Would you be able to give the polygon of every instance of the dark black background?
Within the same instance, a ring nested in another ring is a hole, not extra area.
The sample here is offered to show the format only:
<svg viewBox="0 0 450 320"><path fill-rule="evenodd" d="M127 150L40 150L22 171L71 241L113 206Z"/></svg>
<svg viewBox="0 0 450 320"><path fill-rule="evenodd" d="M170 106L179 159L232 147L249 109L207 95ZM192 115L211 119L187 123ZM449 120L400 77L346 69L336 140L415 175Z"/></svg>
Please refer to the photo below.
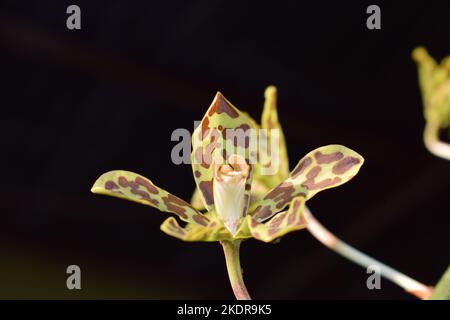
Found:
<svg viewBox="0 0 450 320"><path fill-rule="evenodd" d="M445 1L362 1L242 2L220 1L7 1L0 3L1 152L2 164L0 215L0 298L232 298L221 249L218 243L185 243L162 234L158 227L167 214L145 206L89 193L90 186L101 173L114 169L137 171L176 195L189 201L194 185L191 167L171 164L171 132L177 128L192 128L194 119L199 121L218 89L237 106L259 118L265 85L276 84L279 90L279 113L285 132L292 166L311 149L331 143L343 144L361 153L367 159L359 175L347 185L321 193L308 203L319 219L337 235L365 252L427 284L434 284L448 265L448 199L450 163L430 155L422 144L423 116L415 66L410 53L418 45L426 46L438 60L450 53L450 5ZM332 253L304 231L289 234L275 245L249 240L242 245L242 262L248 289L256 299L413 299L396 286L383 280L381 290L368 291L365 270ZM65 267L74 263L82 268L82 291L67 291ZM72 3L82 7L82 30L71 31L66 28L66 7ZM379 4L382 12L382 30L366 29L367 5Z"/></svg>

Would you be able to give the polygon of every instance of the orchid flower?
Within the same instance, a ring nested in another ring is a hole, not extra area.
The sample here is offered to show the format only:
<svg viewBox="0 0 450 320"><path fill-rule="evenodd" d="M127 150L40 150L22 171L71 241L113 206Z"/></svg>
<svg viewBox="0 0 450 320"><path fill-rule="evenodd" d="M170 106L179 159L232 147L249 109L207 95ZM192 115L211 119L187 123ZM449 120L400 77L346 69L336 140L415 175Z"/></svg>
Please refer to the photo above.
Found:
<svg viewBox="0 0 450 320"><path fill-rule="evenodd" d="M359 154L341 145L328 145L312 151L302 158L290 173L284 139L278 119L276 104L276 89L270 86L265 93L266 100L260 126L249 116L232 105L221 93L217 93L214 99L192 137L192 152L191 156L193 175L198 189L194 195L192 205L158 187L150 180L136 173L120 170L108 172L99 177L92 187L91 192L117 197L147 205L174 214L187 225L181 226L175 217L168 217L161 225L161 230L167 234L184 241L220 241L224 250L230 280L236 299L251 299L242 279L242 272L239 260L239 250L242 239L253 238L265 242L269 242L290 232L306 228L302 215L306 201L322 190L338 186L348 181L357 174L364 160ZM269 175L265 174L275 158L270 153L278 154L277 170ZM253 148L255 138L264 138L269 144L258 144L259 148ZM200 212L204 208L206 212Z"/></svg>
<svg viewBox="0 0 450 320"><path fill-rule="evenodd" d="M382 276L406 290L408 293L412 294L421 299L428 299L432 291L432 287L425 285L379 261L358 250L339 239L322 225L314 216L308 207L304 206L301 213L301 220L304 227L319 241L326 246L340 255L365 268L369 268L372 266L378 266L381 272ZM261 162L257 164L252 183L251 202L257 203L275 186L281 183L289 177L289 166L283 132L278 121L277 108L277 92L275 87L271 86L265 90L265 102L263 111L261 128L266 129L276 129L280 130L278 143L280 156L279 169L277 174L269 175L261 173L261 168L267 166L270 158L267 156L268 151L264 149L259 151L264 155L260 158ZM194 207L199 210L205 210L202 200L200 190L197 188L194 193L191 202ZM269 238L268 242L274 238Z"/></svg>
<svg viewBox="0 0 450 320"><path fill-rule="evenodd" d="M413 58L416 62L418 66L419 82L421 90L424 110L424 116L426 120L426 125L424 131L424 143L428 150L435 155L445 159L450 160L450 144L440 141L439 136L441 130L450 129L450 56L447 57L439 64L432 58L424 48L418 47L413 52Z"/></svg>

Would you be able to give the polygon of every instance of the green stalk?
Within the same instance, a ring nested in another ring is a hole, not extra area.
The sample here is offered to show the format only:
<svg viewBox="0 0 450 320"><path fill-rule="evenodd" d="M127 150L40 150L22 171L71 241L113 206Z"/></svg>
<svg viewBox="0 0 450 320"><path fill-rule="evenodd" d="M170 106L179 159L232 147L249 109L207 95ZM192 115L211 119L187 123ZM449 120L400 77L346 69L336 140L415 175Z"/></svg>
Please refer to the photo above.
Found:
<svg viewBox="0 0 450 320"><path fill-rule="evenodd" d="M240 246L241 242L240 240L232 241L227 241L225 240L220 242L222 245L224 252L228 274L233 291L237 300L251 300L251 298L244 283L242 275L242 271L240 263Z"/></svg>

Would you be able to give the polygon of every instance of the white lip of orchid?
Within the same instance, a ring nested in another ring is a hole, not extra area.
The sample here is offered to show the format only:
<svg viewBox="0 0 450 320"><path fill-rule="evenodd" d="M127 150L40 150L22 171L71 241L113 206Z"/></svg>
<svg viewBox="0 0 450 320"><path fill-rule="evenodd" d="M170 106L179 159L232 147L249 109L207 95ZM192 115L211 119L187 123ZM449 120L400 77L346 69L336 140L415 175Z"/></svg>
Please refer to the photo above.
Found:
<svg viewBox="0 0 450 320"><path fill-rule="evenodd" d="M222 221L231 234L234 235L238 228L244 213L245 202L244 199L246 181L249 173L249 166L243 157L238 155L231 155L228 160L228 164L223 164L223 159L214 162L214 173L213 190L214 202L217 215Z"/></svg>

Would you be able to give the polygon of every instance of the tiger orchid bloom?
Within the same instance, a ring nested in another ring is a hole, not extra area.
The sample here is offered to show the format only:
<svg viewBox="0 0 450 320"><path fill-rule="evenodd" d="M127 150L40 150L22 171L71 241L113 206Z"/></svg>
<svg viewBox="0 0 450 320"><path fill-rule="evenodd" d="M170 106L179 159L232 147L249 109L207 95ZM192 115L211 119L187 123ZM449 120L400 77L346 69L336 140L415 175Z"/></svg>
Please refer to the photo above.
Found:
<svg viewBox="0 0 450 320"><path fill-rule="evenodd" d="M306 201L322 190L338 186L348 181L357 174L364 160L359 154L341 145L328 145L312 151L302 158L290 173L284 137L278 119L276 104L276 89L270 86L266 91L261 126L245 113L233 106L221 93L217 93L214 99L192 137L192 151L191 158L193 173L197 188L191 204L154 185L152 181L136 173L121 170L108 172L99 177L92 187L92 192L116 197L141 203L175 215L187 224L183 228L173 216L168 218L161 224L161 230L167 234L184 241L220 241L223 247L228 271L233 290L237 299L251 299L243 282L239 258L239 248L243 239L252 238L265 242L270 242L292 231L305 228L302 214ZM252 141L255 137L267 139L272 146L255 149ZM278 157L277 170L269 175L265 174L274 161L273 152L277 152Z"/></svg>

